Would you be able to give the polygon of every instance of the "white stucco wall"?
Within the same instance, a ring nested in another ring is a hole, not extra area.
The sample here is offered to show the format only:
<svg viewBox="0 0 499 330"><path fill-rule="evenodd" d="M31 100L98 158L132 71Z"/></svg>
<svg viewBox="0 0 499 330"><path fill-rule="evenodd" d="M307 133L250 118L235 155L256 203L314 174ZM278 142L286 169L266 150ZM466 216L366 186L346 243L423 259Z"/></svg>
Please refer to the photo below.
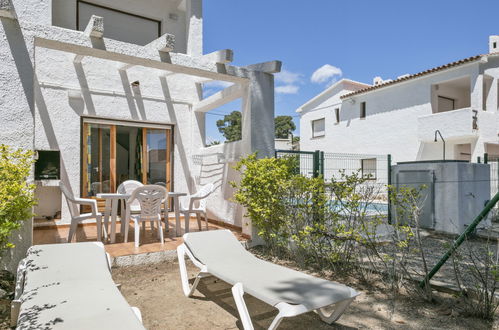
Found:
<svg viewBox="0 0 499 330"><path fill-rule="evenodd" d="M472 159L483 155L485 141L497 142L497 66L496 59L492 59L486 64L475 62L382 88L360 94L338 101L337 95L330 97L329 104L325 101L309 110L301 113L300 124L301 150L319 150L338 153L344 152L351 153L392 154L394 162L401 161L442 159L442 144L433 142L435 129L441 129L444 138L448 138L446 149L446 158L455 158L455 144L470 143L472 148ZM460 119L456 117L459 113L443 113L433 115L432 98L437 94L432 92L432 85L463 77L469 77L471 90L468 101L461 104L471 109L465 113L461 113ZM486 101L489 105L487 112L483 111L482 91L483 86L481 73L485 71L494 78L490 94ZM326 133L324 137L312 138L311 121L325 117L326 123ZM478 131L472 131L471 110L478 110ZM366 119L359 119L361 102L366 102ZM340 116L341 122L336 124L334 111L335 107L341 107ZM424 125L417 125L424 121Z"/></svg>
<svg viewBox="0 0 499 330"><path fill-rule="evenodd" d="M81 64L73 62L74 54L41 48L36 48L36 73L40 88L35 90L35 96L38 101L35 114L35 150L61 150L61 179L70 183L74 195L80 195L81 173L80 147L81 143L81 117L94 116L103 118L154 122L174 125L174 143L173 168L174 190L194 193L196 186L191 182L190 173L192 150L203 142L190 105L199 98L193 80L187 76L165 76L163 71L141 67L132 67L125 72L118 70L120 63L92 58L85 58ZM140 81L140 95L131 89L129 84L134 81ZM63 203L62 222L69 222L68 214L65 203ZM81 98L70 98L67 89L81 92Z"/></svg>
<svg viewBox="0 0 499 330"><path fill-rule="evenodd" d="M140 16L159 21L161 22L161 34L167 33L175 35L175 52L188 53L188 44L196 50L194 55L202 55L202 0L186 0L189 5L184 8L179 7L179 1L166 0L149 0L141 1L123 0L119 1L113 0L91 0L87 2L121 11L127 13ZM77 29L77 0L52 0L52 4L51 16L43 16L51 19L45 24L51 24L70 29ZM193 15L186 10L193 7L197 10L198 15ZM105 19L104 22L105 26L120 23L115 21L109 21ZM125 32L122 36L118 36L118 40L129 41ZM85 27L87 22L80 22L80 27ZM171 18L170 14L176 15L176 19ZM191 16L194 17L191 23ZM194 5L190 5L191 1Z"/></svg>
<svg viewBox="0 0 499 330"><path fill-rule="evenodd" d="M174 133L173 176L174 191L193 193L204 183L213 182L218 186L207 205L210 218L243 227L244 233L255 234L247 218L243 220L243 211L231 201L233 190L227 183L239 179L232 167L238 159L252 152L258 152L261 157L274 155L274 81L271 73L227 65L223 73L214 61L196 57L202 54L202 11L201 0L188 0L185 8L177 8L188 13L178 18L179 22L176 49L194 56L175 54L160 56L157 50L104 39L90 38L74 30L72 3L55 0L13 0L18 19L1 17L0 36L6 42L0 43L0 105L2 109L0 120L0 143L27 149L59 150L61 154L61 179L68 184L76 196L80 196L81 174L81 125L83 117L88 116L110 119L160 123L172 125ZM193 105L201 100L196 83L211 78L215 79L221 75L230 81L241 83L244 89L242 104L243 118L243 141L209 148L204 148L204 114L193 111ZM13 271L32 243L32 222L29 218L22 230L14 234L15 249L1 259L1 267ZM67 206L57 188L39 185L36 191L44 204L36 209L46 216L62 206L62 224L70 221ZM158 67L175 67L178 73L136 65L120 70L124 63L101 59L118 55L135 64ZM144 3L126 1L128 10L144 10ZM80 62L74 58L80 49L97 57L87 56ZM205 175L210 166L219 166L217 176ZM129 87L132 81L140 81L140 88L136 90ZM52 22L73 30L49 27ZM162 7L166 3L158 0L150 2ZM157 15L167 15L164 11L158 11ZM35 46L35 39L44 42ZM153 4L148 10L157 11ZM176 34L172 29L163 31ZM66 53L59 48L70 49ZM203 78L196 77L198 72Z"/></svg>

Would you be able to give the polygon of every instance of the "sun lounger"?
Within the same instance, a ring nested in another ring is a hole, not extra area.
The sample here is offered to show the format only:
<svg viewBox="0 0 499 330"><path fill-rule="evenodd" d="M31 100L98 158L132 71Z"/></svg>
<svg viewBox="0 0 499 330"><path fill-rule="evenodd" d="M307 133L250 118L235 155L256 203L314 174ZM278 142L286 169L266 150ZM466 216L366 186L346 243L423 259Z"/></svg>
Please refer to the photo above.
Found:
<svg viewBox="0 0 499 330"><path fill-rule="evenodd" d="M195 290L201 278L212 275L232 285L232 291L241 320L245 330L254 329L243 296L245 292L280 310L269 329L276 329L284 317L291 317L312 311L316 311L324 322L331 323L337 320L359 293L347 286L318 278L259 259L247 251L229 230L218 230L204 232L188 233L183 236L184 244L180 245L177 249L183 291L186 296L191 296ZM190 287L185 262L185 254L201 270L196 277L192 287Z"/></svg>
<svg viewBox="0 0 499 330"><path fill-rule="evenodd" d="M18 270L15 297L12 308L12 320L17 322L17 329L140 329L144 329L141 323L140 311L130 306L121 294L111 276L109 262L103 244L99 242L84 243L37 245L31 247L27 253L27 257L21 261Z"/></svg>

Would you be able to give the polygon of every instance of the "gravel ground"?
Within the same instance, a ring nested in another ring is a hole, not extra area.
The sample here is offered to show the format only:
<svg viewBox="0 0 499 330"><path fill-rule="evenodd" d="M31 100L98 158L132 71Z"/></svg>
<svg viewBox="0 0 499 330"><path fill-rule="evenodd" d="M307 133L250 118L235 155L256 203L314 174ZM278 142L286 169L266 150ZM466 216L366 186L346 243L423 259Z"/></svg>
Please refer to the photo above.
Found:
<svg viewBox="0 0 499 330"><path fill-rule="evenodd" d="M186 298L182 293L177 262L113 269L113 276L116 282L122 284L122 293L131 305L139 307L142 313L145 327L149 329L242 329L231 293L229 285L211 276L202 280L193 298ZM460 303L450 295L437 293L435 303L428 303L403 295L399 296L395 302L388 296L375 288L365 286L353 279L346 278L340 281L357 289L362 293L339 320L331 326L322 322L314 312L283 320L279 329L483 329L499 329L497 325L478 319L466 316ZM266 329L277 313L275 309L253 298L245 296L256 329ZM192 277L195 273L195 268L191 264L188 271ZM296 264L281 262L288 266L298 268ZM335 277L331 274L327 278Z"/></svg>
<svg viewBox="0 0 499 330"><path fill-rule="evenodd" d="M459 271L461 284L466 287L473 288L477 285L476 277L472 275L472 269L478 269L484 273L484 265L487 253L487 244L490 251L495 254L497 250L497 242L495 239L488 241L482 238L470 238L461 245L456 252L456 267ZM423 231L422 245L428 269L431 270L440 260L447 251L454 241L455 237L446 235L432 234ZM450 287L457 287L456 274L451 256L432 279ZM421 254L414 250L408 257L408 268L412 273L417 274L416 278L422 279L425 275L424 270L424 265L422 261ZM382 249L390 250L389 246L383 246Z"/></svg>

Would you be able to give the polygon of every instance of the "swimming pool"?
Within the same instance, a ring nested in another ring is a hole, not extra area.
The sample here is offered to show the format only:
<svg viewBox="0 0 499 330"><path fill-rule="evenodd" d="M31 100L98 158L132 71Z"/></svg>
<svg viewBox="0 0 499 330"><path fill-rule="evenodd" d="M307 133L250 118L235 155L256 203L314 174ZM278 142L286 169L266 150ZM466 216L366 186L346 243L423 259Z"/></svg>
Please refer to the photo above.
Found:
<svg viewBox="0 0 499 330"><path fill-rule="evenodd" d="M368 214L387 214L388 212L388 203L376 202L369 202L371 203L364 202L360 202L359 208L360 210L364 210ZM331 205L332 210L337 211L341 211L342 207L338 201L331 201L330 207Z"/></svg>

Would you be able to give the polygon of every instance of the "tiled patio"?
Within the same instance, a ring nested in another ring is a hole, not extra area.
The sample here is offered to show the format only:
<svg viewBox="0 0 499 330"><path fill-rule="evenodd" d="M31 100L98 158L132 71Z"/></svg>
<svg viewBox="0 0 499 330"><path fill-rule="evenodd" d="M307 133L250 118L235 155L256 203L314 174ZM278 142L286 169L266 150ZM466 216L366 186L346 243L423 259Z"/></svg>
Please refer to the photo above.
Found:
<svg viewBox="0 0 499 330"><path fill-rule="evenodd" d="M120 222L117 223L116 243L110 244L109 239L105 246L108 253L113 257L163 251L175 250L183 242L182 237L175 237L175 219L169 218L169 231L165 233L164 240L164 244L161 244L157 235L157 230L151 230L149 223L146 224L146 230L144 234L141 230L140 246L137 249L134 245L134 234L133 225L131 222L128 238L128 242L124 243L123 235L119 232ZM52 225L48 226L35 227L33 234L33 244L43 244L66 243L69 230L69 225ZM76 242L96 241L97 236L95 224L83 224L78 227L76 234ZM209 230L226 229L230 229L239 240L246 240L240 230L234 227L229 228L220 224L209 222ZM190 232L199 231L196 219L191 217L190 222ZM181 235L185 232L183 226L185 220L181 219ZM203 220L202 225L202 230L206 230L205 224Z"/></svg>

